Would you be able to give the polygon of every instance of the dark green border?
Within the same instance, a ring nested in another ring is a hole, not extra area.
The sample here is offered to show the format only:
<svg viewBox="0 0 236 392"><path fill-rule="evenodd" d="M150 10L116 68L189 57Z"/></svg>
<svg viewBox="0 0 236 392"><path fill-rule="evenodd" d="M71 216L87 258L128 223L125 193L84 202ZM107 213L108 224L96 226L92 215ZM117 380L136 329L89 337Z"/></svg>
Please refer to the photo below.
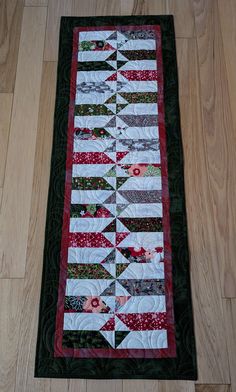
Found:
<svg viewBox="0 0 236 392"><path fill-rule="evenodd" d="M173 16L110 16L108 17L62 17L61 21L56 101L54 123L54 132L51 165L51 169L45 238L44 258L36 358L35 371L35 377L63 378L120 379L169 379L196 380L197 376L196 356L191 298L189 267L189 259L184 189L183 158L178 97L178 83L175 40ZM70 73L72 53L72 42L73 28L79 26L130 25L155 24L161 25L164 78L165 118L167 137L167 145L169 180L170 202L171 237L173 262L174 308L176 327L177 357L160 359L88 359L68 358L53 358L53 349L58 285L64 196L68 114L70 90Z"/></svg>

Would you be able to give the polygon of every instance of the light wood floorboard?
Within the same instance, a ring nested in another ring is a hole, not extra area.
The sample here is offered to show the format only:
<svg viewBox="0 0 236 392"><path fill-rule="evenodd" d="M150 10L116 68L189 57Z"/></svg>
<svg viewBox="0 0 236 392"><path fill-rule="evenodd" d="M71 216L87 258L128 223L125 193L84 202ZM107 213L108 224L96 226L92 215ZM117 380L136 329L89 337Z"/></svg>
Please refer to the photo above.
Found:
<svg viewBox="0 0 236 392"><path fill-rule="evenodd" d="M13 92L14 88L15 81L16 69L18 58L18 53L19 43L21 28L23 9L23 0L1 0L0 3L0 92Z"/></svg>
<svg viewBox="0 0 236 392"><path fill-rule="evenodd" d="M135 391L144 392L193 392L195 391L195 387L194 382L188 381L165 381L145 380L124 380L123 385L123 392L137 392Z"/></svg>
<svg viewBox="0 0 236 392"><path fill-rule="evenodd" d="M198 77L197 47L194 39L177 39L178 64L180 87L179 85L182 131L185 165L185 187L188 223L190 253L191 257L190 261L194 310L198 359L199 382L204 383L208 382L229 383L228 363L226 345L226 338L224 332L224 322L218 270L215 260L216 255L214 237L212 239L212 227L211 202L208 177L206 175L206 157L204 151L204 133L202 125L200 105L200 93Z"/></svg>
<svg viewBox="0 0 236 392"><path fill-rule="evenodd" d="M236 174L234 169L236 165L236 156L235 152L236 136L236 80L234 71L236 62L236 2L233 0L226 0L228 1L218 0L219 9L218 16L216 21L217 25L216 30L220 27L221 33L221 47L219 52L222 53L222 60L224 68L224 77L221 83L224 87L224 95L222 95L220 115L222 119L220 123L222 132L226 134L226 156L228 173L227 178L227 195L225 195L225 203L228 209L227 213L228 225L226 235L227 246L224 261L224 270L222 286L224 296L230 298L236 297L236 274L235 251L235 244L234 240L236 233L236 215L234 205L234 194L236 178Z"/></svg>
<svg viewBox="0 0 236 392"><path fill-rule="evenodd" d="M33 171L38 113L44 39L46 20L46 7L25 7L23 18L15 89L14 96L6 165L5 176L2 199L2 212L0 222L1 243L0 246L0 277L24 277L29 222L30 216L30 204L32 192ZM12 240L14 237L14 246L12 246Z"/></svg>
<svg viewBox="0 0 236 392"><path fill-rule="evenodd" d="M0 214L1 212L1 207L2 195L2 191L3 191L1 187L0 189Z"/></svg>
<svg viewBox="0 0 236 392"><path fill-rule="evenodd" d="M0 187L2 188L3 186L5 171L6 160L8 145L9 132L11 115L12 103L13 94L0 93L0 148Z"/></svg>
<svg viewBox="0 0 236 392"><path fill-rule="evenodd" d="M208 212L209 217L211 216L211 243L214 248L214 259L211 261L218 270L218 279L221 286L222 295L226 297L236 297L236 291L235 243L233 239L236 234L236 211L234 207L234 195L236 179L235 165L236 161L235 154L236 136L233 126L224 54L217 2L213 0L194 0L195 19L199 68L199 75L201 102L202 104L201 109L203 124L203 129L204 153L206 161L206 169L205 173L209 186L209 199L211 199Z"/></svg>
<svg viewBox="0 0 236 392"><path fill-rule="evenodd" d="M0 351L0 392L14 392L15 384L16 367L18 351L18 346L20 323L20 317L22 309L23 293L23 280L19 279L0 279L0 291L1 295L0 308Z"/></svg>
<svg viewBox="0 0 236 392"><path fill-rule="evenodd" d="M128 0L121 0L120 5L121 3L121 15L140 15L165 14L166 12L166 1L164 0L157 1L153 0L144 1Z"/></svg>
<svg viewBox="0 0 236 392"><path fill-rule="evenodd" d="M236 371L235 373L236 365L236 300L235 298L233 299L224 301L224 309L225 321L226 329L227 343L229 358L229 364L231 380L231 391L229 392L236 392Z"/></svg>
<svg viewBox="0 0 236 392"><path fill-rule="evenodd" d="M23 304L21 319L21 331L20 335L16 384L16 392L26 392L30 391L39 392L47 390L51 383L46 380L34 379L34 363L38 318L38 308L40 291L42 268L43 247L47 197L49 179L50 163L50 159L52 140L53 116L55 98L56 76L57 63L45 63L43 69L39 111L39 120L37 132L36 148L33 181L30 219L26 268L26 272L24 281Z"/></svg>
<svg viewBox="0 0 236 392"><path fill-rule="evenodd" d="M230 385L216 385L208 384L210 385L204 384L206 385L200 385L200 384L196 386L196 392L231 392L230 389Z"/></svg>
<svg viewBox="0 0 236 392"><path fill-rule="evenodd" d="M102 392L106 391L113 392L122 392L122 380L87 380L87 387L86 391L89 392L94 392L96 389L96 392Z"/></svg>
<svg viewBox="0 0 236 392"><path fill-rule="evenodd" d="M48 4L48 0L25 0L25 6L47 6Z"/></svg>
<svg viewBox="0 0 236 392"><path fill-rule="evenodd" d="M174 15L175 29L176 33L176 37L181 38L187 38L194 37L195 35L195 24L194 19L193 6L191 0L180 0L181 2L181 8L179 0L167 0L166 3L166 13Z"/></svg>

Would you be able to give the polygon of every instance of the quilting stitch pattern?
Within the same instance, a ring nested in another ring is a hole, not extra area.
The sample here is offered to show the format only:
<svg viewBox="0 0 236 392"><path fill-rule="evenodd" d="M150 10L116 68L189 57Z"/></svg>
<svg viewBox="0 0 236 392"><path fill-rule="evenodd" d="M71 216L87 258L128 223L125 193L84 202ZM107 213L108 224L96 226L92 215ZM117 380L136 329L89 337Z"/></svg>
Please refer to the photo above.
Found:
<svg viewBox="0 0 236 392"><path fill-rule="evenodd" d="M64 299L62 348L82 349L89 348L106 350L109 357L111 350L128 350L135 357L135 351L139 349L156 351L168 348L168 328L173 327L173 319L167 315L165 284L165 253L163 219L163 178L158 127L158 76L156 55L157 45L156 30L112 30L79 31L78 60L74 114L74 131L71 189L70 221L68 239L68 253Z"/></svg>

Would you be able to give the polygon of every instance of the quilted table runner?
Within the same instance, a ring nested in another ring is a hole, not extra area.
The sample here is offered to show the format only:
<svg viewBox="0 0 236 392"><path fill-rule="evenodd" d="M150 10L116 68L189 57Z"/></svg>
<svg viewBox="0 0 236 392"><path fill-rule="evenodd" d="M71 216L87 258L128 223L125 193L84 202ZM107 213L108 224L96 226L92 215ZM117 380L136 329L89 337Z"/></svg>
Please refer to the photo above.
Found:
<svg viewBox="0 0 236 392"><path fill-rule="evenodd" d="M57 89L51 173L45 241L44 262L35 375L39 377L196 379L196 365L189 275L186 220L183 179L183 161L179 120L177 72L173 20L171 16L135 16L127 17L63 18L61 24Z"/></svg>

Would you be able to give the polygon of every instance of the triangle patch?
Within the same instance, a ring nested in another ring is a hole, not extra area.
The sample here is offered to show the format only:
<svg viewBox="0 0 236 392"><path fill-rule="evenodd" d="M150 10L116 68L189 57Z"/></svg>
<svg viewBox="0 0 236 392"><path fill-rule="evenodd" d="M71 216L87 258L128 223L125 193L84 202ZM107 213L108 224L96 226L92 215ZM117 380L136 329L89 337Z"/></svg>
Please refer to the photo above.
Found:
<svg viewBox="0 0 236 392"><path fill-rule="evenodd" d="M120 191L118 192L116 192L116 202L122 204L129 204L129 201L124 198L120 193Z"/></svg>
<svg viewBox="0 0 236 392"><path fill-rule="evenodd" d="M116 280L115 284L115 288L116 296L130 296L130 293Z"/></svg>
<svg viewBox="0 0 236 392"><path fill-rule="evenodd" d="M117 51L113 52L106 60L107 61L116 61L117 59ZM125 58L124 55L123 57ZM126 60L128 61L127 58Z"/></svg>
<svg viewBox="0 0 236 392"><path fill-rule="evenodd" d="M114 281L99 295L102 296L114 296L116 291L116 281Z"/></svg>
<svg viewBox="0 0 236 392"><path fill-rule="evenodd" d="M110 224L103 229L103 232L115 232L116 230L116 219L114 219Z"/></svg>
<svg viewBox="0 0 236 392"><path fill-rule="evenodd" d="M127 124L118 116L117 115L116 122L116 126L122 128L127 128Z"/></svg>
<svg viewBox="0 0 236 392"><path fill-rule="evenodd" d="M128 206L127 204L122 204L124 203L120 204L118 202L116 207L118 217ZM120 232L122 232L122 230L117 230Z"/></svg>
<svg viewBox="0 0 236 392"><path fill-rule="evenodd" d="M115 318L110 318L103 326L100 330L101 331L113 331L115 328Z"/></svg>
<svg viewBox="0 0 236 392"><path fill-rule="evenodd" d="M109 240L111 244L115 246L116 240L116 234L112 232L103 232L104 237Z"/></svg>
<svg viewBox="0 0 236 392"><path fill-rule="evenodd" d="M129 264L129 260L125 257L124 256L120 250L122 248L118 249L120 248L116 248L116 263L121 264Z"/></svg>
<svg viewBox="0 0 236 392"><path fill-rule="evenodd" d="M117 40L117 31L116 31L112 33L107 39L108 40Z"/></svg>
<svg viewBox="0 0 236 392"><path fill-rule="evenodd" d="M118 51L115 52L117 53L116 56L118 61L124 61L128 62L130 60L128 59L122 54Z"/></svg>
<svg viewBox="0 0 236 392"><path fill-rule="evenodd" d="M110 217L115 217L116 215L116 206L111 204L105 205L107 204L102 204L104 208L105 207L110 213Z"/></svg>
<svg viewBox="0 0 236 392"><path fill-rule="evenodd" d="M102 301L106 304L106 306L110 308L111 313L115 312L116 298L115 296L107 296L103 297L100 297Z"/></svg>
<svg viewBox="0 0 236 392"><path fill-rule="evenodd" d="M115 190L116 184L116 177L106 177L108 178L104 177L103 177L106 182L109 183Z"/></svg>
<svg viewBox="0 0 236 392"><path fill-rule="evenodd" d="M106 127L116 127L116 116L114 116L114 118L113 116L105 126Z"/></svg>
<svg viewBox="0 0 236 392"><path fill-rule="evenodd" d="M105 153L108 152L115 152L116 150L116 140L111 139L110 141L109 139L109 144L104 151Z"/></svg>
<svg viewBox="0 0 236 392"><path fill-rule="evenodd" d="M122 104L126 104L124 103L128 104L128 103L121 95L117 94L116 101L117 103Z"/></svg>
<svg viewBox="0 0 236 392"><path fill-rule="evenodd" d="M116 233L116 246L118 246L130 233L129 231L128 233L126 232L124 233Z"/></svg>
<svg viewBox="0 0 236 392"><path fill-rule="evenodd" d="M117 42L113 40L109 40L108 37L105 42L105 50L116 50L117 48Z"/></svg>
<svg viewBox="0 0 236 392"><path fill-rule="evenodd" d="M105 80L107 81L117 81L117 73L114 73Z"/></svg>
<svg viewBox="0 0 236 392"><path fill-rule="evenodd" d="M113 349L115 346L115 331L113 330L100 330L100 332L103 336L108 342L111 346Z"/></svg>
<svg viewBox="0 0 236 392"><path fill-rule="evenodd" d="M116 152L110 151L112 152L106 152L106 154L109 158L115 162L116 162Z"/></svg>
<svg viewBox="0 0 236 392"><path fill-rule="evenodd" d="M115 347L117 348L119 346L129 333L131 331L115 331Z"/></svg>
<svg viewBox="0 0 236 392"><path fill-rule="evenodd" d="M101 263L101 264L110 263L108 264L113 264L115 263L116 255L116 250L114 249L105 257L106 258L102 260Z"/></svg>
<svg viewBox="0 0 236 392"><path fill-rule="evenodd" d="M116 222L116 230L119 232L131 232L126 228L128 227L126 227L121 223L119 219L117 219Z"/></svg>
<svg viewBox="0 0 236 392"><path fill-rule="evenodd" d="M105 175L105 177L116 177L116 166L113 166Z"/></svg>
<svg viewBox="0 0 236 392"><path fill-rule="evenodd" d="M123 307L131 297L132 296L116 296L115 311L117 311Z"/></svg>
<svg viewBox="0 0 236 392"><path fill-rule="evenodd" d="M123 152L118 152L116 153L116 157L117 161L121 161L129 152L130 151L121 151Z"/></svg>
<svg viewBox="0 0 236 392"><path fill-rule="evenodd" d="M127 82L128 80L122 73L122 71L118 71L117 74L117 80L121 82ZM108 80L107 78L106 80Z"/></svg>
<svg viewBox="0 0 236 392"><path fill-rule="evenodd" d="M115 71L117 67L117 61L106 61L106 63L110 65L110 66L114 68Z"/></svg>
<svg viewBox="0 0 236 392"><path fill-rule="evenodd" d="M103 263L103 265L102 265L105 270L106 268L107 273L108 271L110 275L115 278L116 276L116 265L114 264Z"/></svg>
<svg viewBox="0 0 236 392"><path fill-rule="evenodd" d="M121 67L127 63L127 61L117 61L117 69L121 68Z"/></svg>
<svg viewBox="0 0 236 392"><path fill-rule="evenodd" d="M125 270L129 265L129 264L122 263L121 264L117 264L113 265L116 266L116 277L119 277ZM111 272L109 271L108 271L109 273Z"/></svg>
<svg viewBox="0 0 236 392"><path fill-rule="evenodd" d="M102 43L103 43L103 47L101 48L102 47L98 48L93 49L96 51L102 50L109 51L117 50L116 49L116 48L111 45L112 44L106 41L92 41L99 44Z"/></svg>
<svg viewBox="0 0 236 392"><path fill-rule="evenodd" d="M115 204L116 202L116 192L112 193L104 202L104 203L109 204Z"/></svg>
<svg viewBox="0 0 236 392"><path fill-rule="evenodd" d="M121 104L117 104L116 107L116 113L118 113L124 109L128 104L129 103L125 103Z"/></svg>
<svg viewBox="0 0 236 392"><path fill-rule="evenodd" d="M129 39L125 39L121 42L118 42L117 47L118 49L123 48L123 47L126 43L128 40Z"/></svg>
<svg viewBox="0 0 236 392"><path fill-rule="evenodd" d="M117 177L117 182L116 184L118 190L129 178L130 177L128 177Z"/></svg>
<svg viewBox="0 0 236 392"><path fill-rule="evenodd" d="M117 106L117 105L112 103L110 104L103 105L106 106L111 112L112 110L113 114L116 114Z"/></svg>
<svg viewBox="0 0 236 392"><path fill-rule="evenodd" d="M122 33L118 31L117 34L117 41L120 42L120 43L128 40L126 36Z"/></svg>
<svg viewBox="0 0 236 392"><path fill-rule="evenodd" d="M106 100L105 103L106 104L115 104L116 102L116 95L115 94L113 95Z"/></svg>
<svg viewBox="0 0 236 392"><path fill-rule="evenodd" d="M121 319L117 317L119 316L115 316L115 327L116 331L130 331L128 327L122 322L124 321L119 320Z"/></svg>

